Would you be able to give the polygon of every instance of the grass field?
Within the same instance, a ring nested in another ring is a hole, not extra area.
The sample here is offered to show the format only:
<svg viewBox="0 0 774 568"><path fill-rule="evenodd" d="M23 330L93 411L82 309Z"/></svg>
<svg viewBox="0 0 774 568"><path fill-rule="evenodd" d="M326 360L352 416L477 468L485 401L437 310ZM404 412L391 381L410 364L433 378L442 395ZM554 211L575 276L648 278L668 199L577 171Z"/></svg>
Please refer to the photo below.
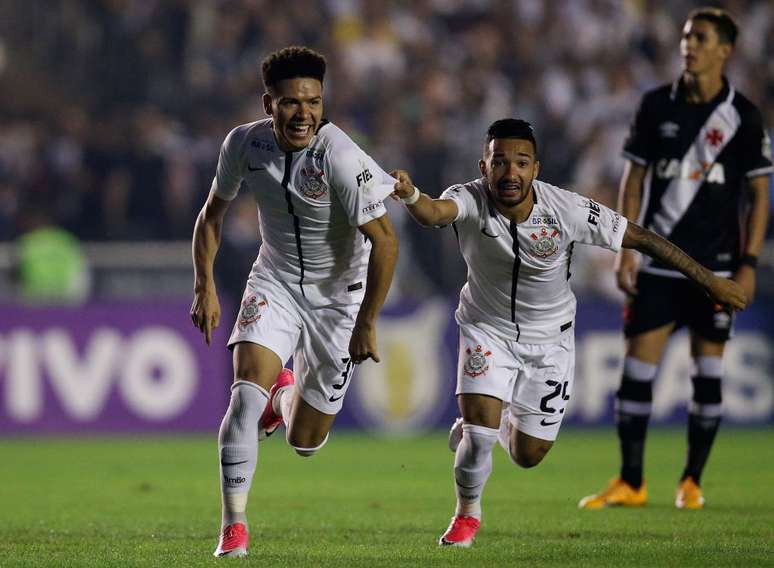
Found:
<svg viewBox="0 0 774 568"><path fill-rule="evenodd" d="M685 450L682 431L652 431L646 461L651 503L641 510L578 511L578 498L601 487L615 471L618 451L613 431L564 431L545 463L528 471L512 467L499 447L484 499L484 523L475 546L469 550L438 548L435 541L448 524L453 508L452 457L441 434L410 440L390 440L335 433L322 454L305 460L292 454L278 435L263 445L249 510L252 542L249 559L219 561L211 556L220 522L215 438L179 438L72 440L17 440L0 442L0 566L204 566L234 562L241 565L306 567L311 566L590 566L735 566L774 566L774 433L727 429L722 430L703 483L709 506L703 511L677 511L672 501Z"/></svg>

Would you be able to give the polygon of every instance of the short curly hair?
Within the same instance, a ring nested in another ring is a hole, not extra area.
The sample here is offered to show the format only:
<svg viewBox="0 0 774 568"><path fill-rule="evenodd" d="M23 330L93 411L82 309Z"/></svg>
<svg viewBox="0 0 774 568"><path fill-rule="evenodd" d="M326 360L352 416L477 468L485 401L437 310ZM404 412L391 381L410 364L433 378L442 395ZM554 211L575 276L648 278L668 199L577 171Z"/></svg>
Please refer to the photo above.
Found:
<svg viewBox="0 0 774 568"><path fill-rule="evenodd" d="M267 91L272 89L279 81L301 77L310 77L323 82L326 69L326 61L324 56L316 51L303 46L289 46L269 54L262 62L262 77L264 85Z"/></svg>

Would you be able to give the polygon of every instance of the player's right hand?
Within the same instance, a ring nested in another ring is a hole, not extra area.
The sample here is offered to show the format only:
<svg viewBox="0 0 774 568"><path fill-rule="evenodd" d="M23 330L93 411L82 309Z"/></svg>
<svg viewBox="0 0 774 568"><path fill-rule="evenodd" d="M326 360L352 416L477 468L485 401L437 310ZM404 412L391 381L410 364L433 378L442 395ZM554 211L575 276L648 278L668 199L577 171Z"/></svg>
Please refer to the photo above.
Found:
<svg viewBox="0 0 774 568"><path fill-rule="evenodd" d="M636 286L637 280L637 274L639 266L639 260L638 253L631 249L620 249L616 274L618 288L627 294L632 296L637 294L638 290Z"/></svg>
<svg viewBox="0 0 774 568"><path fill-rule="evenodd" d="M736 282L727 278L719 277L713 275L707 287L707 291L714 301L724 308L735 310L741 310L745 309L748 303L748 299L743 288Z"/></svg>
<svg viewBox="0 0 774 568"><path fill-rule="evenodd" d="M193 324L204 334L207 345L211 345L212 335L212 331L217 328L220 322L221 311L216 291L213 285L200 290L195 290L193 302L190 313Z"/></svg>
<svg viewBox="0 0 774 568"><path fill-rule="evenodd" d="M415 189L414 185L408 173L404 170L394 170L389 174L394 178L398 180L394 186L394 192L391 194L392 198L396 200L408 197L414 193Z"/></svg>

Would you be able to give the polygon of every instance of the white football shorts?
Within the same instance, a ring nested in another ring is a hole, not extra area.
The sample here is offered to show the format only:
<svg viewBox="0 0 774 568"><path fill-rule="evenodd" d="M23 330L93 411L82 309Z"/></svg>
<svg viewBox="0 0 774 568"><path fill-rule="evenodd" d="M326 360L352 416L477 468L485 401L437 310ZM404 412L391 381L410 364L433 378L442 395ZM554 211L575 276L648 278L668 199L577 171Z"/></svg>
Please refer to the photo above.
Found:
<svg viewBox="0 0 774 568"><path fill-rule="evenodd" d="M292 355L298 393L311 406L325 414L335 414L340 411L354 368L349 356L348 347L355 321L364 293L362 284L347 295L352 303L338 303L327 306L313 305L302 296L297 286L296 291L269 272L260 272L253 270L248 278L239 313L228 342L230 348L239 341L260 344L276 353L284 365Z"/></svg>
<svg viewBox="0 0 774 568"><path fill-rule="evenodd" d="M558 336L556 343L540 344L519 343L488 333L473 325L463 324L460 328L460 345L456 394L478 394L496 397L510 406L510 421L521 432L540 439L552 441L556 439L573 388L575 363L574 330L570 328Z"/></svg>

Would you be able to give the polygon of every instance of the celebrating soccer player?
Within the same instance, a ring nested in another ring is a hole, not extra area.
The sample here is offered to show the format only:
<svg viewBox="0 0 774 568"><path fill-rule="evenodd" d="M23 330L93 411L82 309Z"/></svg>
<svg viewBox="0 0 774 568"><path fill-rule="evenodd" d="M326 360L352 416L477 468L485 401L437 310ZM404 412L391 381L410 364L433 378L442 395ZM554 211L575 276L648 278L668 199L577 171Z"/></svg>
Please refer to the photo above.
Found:
<svg viewBox="0 0 774 568"><path fill-rule="evenodd" d="M496 120L489 128L480 165L482 178L448 188L439 199L431 199L416 189L405 171L393 172L398 181L394 195L402 199L411 215L423 226L453 225L468 271L456 315L460 330L457 395L462 417L452 426L448 444L455 453L454 474L457 504L450 526L440 539L440 545L470 546L481 524L481 496L492 468L492 450L498 440L515 463L526 468L538 465L554 443L573 389L575 298L569 286L571 253L576 243L596 245L616 251L623 247L636 249L679 271L705 288L715 301L731 309L742 309L746 303L743 289L733 281L714 275L671 243L592 200L537 180L540 165L532 126L521 119Z"/></svg>
<svg viewBox="0 0 774 568"><path fill-rule="evenodd" d="M210 194L197 220L192 241L196 288L190 316L209 344L221 314L213 277L213 264L219 243L224 214L243 183L257 201L263 244L247 282L240 311L228 343L234 354L234 379L229 406L221 425L218 439L222 493L222 528L215 556L246 556L248 544L246 504L258 456L258 443L285 421L288 442L300 456L311 456L323 446L349 385L354 365L371 358L378 363L375 322L388 291L397 257L397 241L382 200L391 193L395 182L341 130L323 118L322 88L326 64L321 54L307 48L289 47L271 54L262 63L264 109L269 118L235 127L224 140ZM282 366L293 355L296 376Z"/></svg>
<svg viewBox="0 0 774 568"><path fill-rule="evenodd" d="M683 75L672 85L665 85L644 95L623 152L628 161L621 186L621 212L679 246L719 276L732 278L742 287L749 302L754 296L757 257L764 243L769 208L768 179L772 172L771 149L758 109L729 83L722 73L737 37L737 26L725 11L705 8L692 12L685 23L680 48L683 59ZM684 325L689 328L694 371L692 399L689 406L687 456L675 499L677 508L700 509L705 505L700 480L721 420L723 353L733 325L733 314L697 292L695 285L658 259L644 259L640 267L635 252L624 250L619 257L618 286L629 295L623 318L627 345L622 381L616 397L616 419L622 462L620 472L601 493L582 498L579 506L592 510L614 505L638 507L647 503L647 490L643 475L643 459L646 433L652 405L652 386L664 348L672 331ZM738 212L749 196L749 204L744 241L741 237Z"/></svg>

